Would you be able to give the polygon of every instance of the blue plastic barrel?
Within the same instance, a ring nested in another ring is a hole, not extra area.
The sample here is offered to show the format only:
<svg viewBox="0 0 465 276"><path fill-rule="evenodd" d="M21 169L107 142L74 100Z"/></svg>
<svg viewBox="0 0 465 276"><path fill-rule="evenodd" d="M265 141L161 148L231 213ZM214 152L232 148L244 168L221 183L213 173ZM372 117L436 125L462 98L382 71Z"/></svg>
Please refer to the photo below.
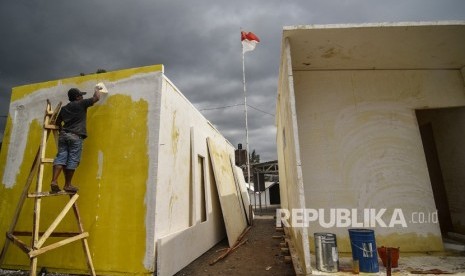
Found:
<svg viewBox="0 0 465 276"><path fill-rule="evenodd" d="M359 260L359 270L362 272L379 272L379 268L377 252L374 231L369 229L349 229L349 235L351 244L352 252L352 256L354 260Z"/></svg>

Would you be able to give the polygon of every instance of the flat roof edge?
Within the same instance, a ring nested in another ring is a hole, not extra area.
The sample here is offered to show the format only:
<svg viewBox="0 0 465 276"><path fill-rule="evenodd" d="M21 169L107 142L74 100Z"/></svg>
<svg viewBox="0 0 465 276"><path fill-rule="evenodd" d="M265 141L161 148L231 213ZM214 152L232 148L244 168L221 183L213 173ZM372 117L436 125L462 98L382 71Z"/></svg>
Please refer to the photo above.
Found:
<svg viewBox="0 0 465 276"><path fill-rule="evenodd" d="M420 21L416 22L412 21L398 22L390 22L368 23L355 23L333 24L320 24L300 25L284 26L283 31L301 30L310 29L329 29L352 28L375 27L389 27L412 26L410 27L417 26L432 26L455 25L465 25L465 20L444 20L442 21Z"/></svg>

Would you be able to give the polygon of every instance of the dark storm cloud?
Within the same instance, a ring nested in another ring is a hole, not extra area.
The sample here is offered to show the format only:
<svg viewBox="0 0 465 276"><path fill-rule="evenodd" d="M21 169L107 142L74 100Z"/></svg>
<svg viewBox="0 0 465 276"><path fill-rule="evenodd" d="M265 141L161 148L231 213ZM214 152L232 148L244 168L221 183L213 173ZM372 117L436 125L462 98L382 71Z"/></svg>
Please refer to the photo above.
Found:
<svg viewBox="0 0 465 276"><path fill-rule="evenodd" d="M81 73L92 73L99 69L114 70L156 64L165 64L165 73L182 92L221 132L234 145L245 144L245 122L243 105L243 96L241 46L239 33L241 28L256 33L262 41L254 51L246 54L246 70L250 149L256 149L264 161L276 159L274 118L278 78L282 30L283 25L412 21L465 20L465 0L424 0L368 1L364 0L316 1L307 0L219 1L159 1L88 0L72 1L0 1L0 117L0 131L3 130L12 87L27 84L75 76Z"/></svg>

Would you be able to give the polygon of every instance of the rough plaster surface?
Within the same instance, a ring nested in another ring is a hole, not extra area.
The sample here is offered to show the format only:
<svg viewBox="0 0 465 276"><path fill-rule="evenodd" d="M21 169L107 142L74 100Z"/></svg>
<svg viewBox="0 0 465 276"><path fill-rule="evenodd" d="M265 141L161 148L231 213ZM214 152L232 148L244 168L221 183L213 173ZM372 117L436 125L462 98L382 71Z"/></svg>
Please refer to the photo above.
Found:
<svg viewBox="0 0 465 276"><path fill-rule="evenodd" d="M412 214L419 212L430 214L436 211L414 108L459 106L465 104L459 71L422 70L389 70L379 71L299 72L294 74L295 81L299 130L301 145L307 208L326 209L328 218L330 208L354 208L360 211L359 217L363 215L363 210L368 208L387 209L384 220L389 222L394 210L400 207L405 217L408 227L375 227L378 238L389 243L389 236L408 251L429 250L442 250L438 224L432 223L416 224L412 222ZM337 233L340 238L347 238L347 229L343 227L327 229L316 223L311 228L312 232L330 231ZM436 242L421 242L430 237L435 237ZM406 236L394 239L393 234ZM345 244L341 242L341 248L345 248ZM437 91L441 91L440 98Z"/></svg>
<svg viewBox="0 0 465 276"><path fill-rule="evenodd" d="M84 91L93 91L93 86L100 81L105 82L111 93L101 95L101 100L88 111L88 129L89 137L85 140L82 162L76 173L74 180L81 189L79 204L84 226L91 234L89 240L90 248L97 271L122 271L129 270L141 272L153 270L155 254L153 228L154 196L148 196L149 200L144 203L144 197L155 187L154 182L156 147L148 147L156 134L154 121L157 117L153 112L157 108L149 107L157 104L155 97L158 85L162 82L162 66L153 66L92 75L18 87L13 89L8 134L1 160L3 166L1 196L11 200L3 202L6 208L2 208L2 229L6 229L29 170L31 162L39 144L41 129L46 99L50 99L53 107L61 100L64 104L68 103L66 92L70 87L77 87ZM82 247L78 244L69 245L66 252L58 250L41 257L41 264L50 267L60 267L76 271L85 269L85 261L72 261L74 256L82 256ZM61 202L59 198L44 202L41 226L46 226L55 215L53 210L60 208ZM32 207L28 201L16 229L21 230L30 229L31 221L27 219ZM75 230L73 219L67 218L60 225L59 231ZM49 140L46 157L53 157L56 152L53 139ZM20 253L15 258L9 254L5 263L14 265L21 264ZM44 178L44 190L48 190L48 182L51 176L51 170L47 166ZM132 247L130 257L120 255L116 252L124 252L126 247ZM132 237L128 239L117 238L126 235ZM137 174L133 174L136 165L139 170ZM123 191L132 190L130 194ZM115 252L110 254L102 252ZM91 92L86 97L92 96Z"/></svg>
<svg viewBox="0 0 465 276"><path fill-rule="evenodd" d="M280 175L281 204L283 208L331 208L388 207L401 206L406 212L423 211L427 214L435 209L414 109L459 106L464 105L464 57L462 49L465 28L463 22L384 23L351 25L328 25L292 26L284 27L276 113L278 156ZM395 246L401 244L407 245L404 250L442 250L442 243L438 225L434 224L409 226L408 230L376 227L377 236L382 244ZM350 249L347 228L323 228L317 224L308 227L310 237L317 231L337 233L343 250ZM290 229L291 238L296 244L301 265L307 260L307 249L298 248L303 239L298 230ZM303 175L305 195L299 197L299 170ZM299 205L300 198L304 200L304 205ZM297 115L293 109L296 104Z"/></svg>

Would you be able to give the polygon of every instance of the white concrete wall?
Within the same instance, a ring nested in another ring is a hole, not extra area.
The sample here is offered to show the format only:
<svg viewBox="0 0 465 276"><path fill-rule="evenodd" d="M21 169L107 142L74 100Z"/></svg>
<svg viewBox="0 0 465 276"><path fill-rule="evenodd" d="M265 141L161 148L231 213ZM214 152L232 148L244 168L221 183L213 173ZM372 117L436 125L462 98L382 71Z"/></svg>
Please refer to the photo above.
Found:
<svg viewBox="0 0 465 276"><path fill-rule="evenodd" d="M207 250L225 237L225 231L218 199L218 194L215 183L207 148L207 136L228 149L228 154L234 154L234 148L194 107L165 76L162 88L160 112L160 127L158 147L159 151L157 175L155 226L155 237L158 242L157 250L166 250L158 253L157 271L162 275L174 273L201 255ZM203 160L205 188L203 197L199 176L201 167L198 161L200 156ZM202 221L202 208L206 210L206 220Z"/></svg>
<svg viewBox="0 0 465 276"><path fill-rule="evenodd" d="M355 208L360 211L366 208L387 208L384 218L388 223L395 208L401 208L409 226L391 228L375 227L378 243L399 246L405 251L442 250L441 237L438 224L429 223L419 224L410 223L412 212L430 213L436 211L420 135L414 109L459 106L465 105L465 95L462 75L459 70L360 70L358 71L302 71L294 72L297 117L305 192L306 208L322 208L328 211L332 208ZM323 228L318 223L309 227L311 233L329 230L338 235L341 250L349 251L349 245L347 228Z"/></svg>
<svg viewBox="0 0 465 276"><path fill-rule="evenodd" d="M297 114L296 112L293 75L289 41L286 39L284 43L280 69L276 116L277 134L277 150L279 170L281 208L289 210L305 208L305 200L302 174L301 159L301 154L299 142ZM304 273L311 273L310 256L310 251L308 239L307 228L289 227L289 232L299 257L299 265ZM292 221L292 215L288 221Z"/></svg>
<svg viewBox="0 0 465 276"><path fill-rule="evenodd" d="M169 233L173 233L191 226L190 214L191 206L196 207L200 206L200 198L192 199L190 184L200 186L191 179L192 167L197 167L191 163L191 127L194 128L196 154L205 158L205 167L207 172L210 168L206 143L206 138L211 137L220 142L227 144L231 152L234 153L234 148L219 133L170 82L165 80L161 100L161 114L159 140L159 153L157 196L157 204L156 237L162 237ZM206 173L207 193L206 200L207 212L209 216L213 215L211 188L213 182L210 174ZM195 223L200 221L200 214L196 213ZM195 201L196 205L190 202ZM200 196L197 192L195 196Z"/></svg>
<svg viewBox="0 0 465 276"><path fill-rule="evenodd" d="M249 195L251 203L253 206L259 208L261 203L262 208L263 207L270 206L270 200L269 189L264 190L266 191L258 192L249 192Z"/></svg>

